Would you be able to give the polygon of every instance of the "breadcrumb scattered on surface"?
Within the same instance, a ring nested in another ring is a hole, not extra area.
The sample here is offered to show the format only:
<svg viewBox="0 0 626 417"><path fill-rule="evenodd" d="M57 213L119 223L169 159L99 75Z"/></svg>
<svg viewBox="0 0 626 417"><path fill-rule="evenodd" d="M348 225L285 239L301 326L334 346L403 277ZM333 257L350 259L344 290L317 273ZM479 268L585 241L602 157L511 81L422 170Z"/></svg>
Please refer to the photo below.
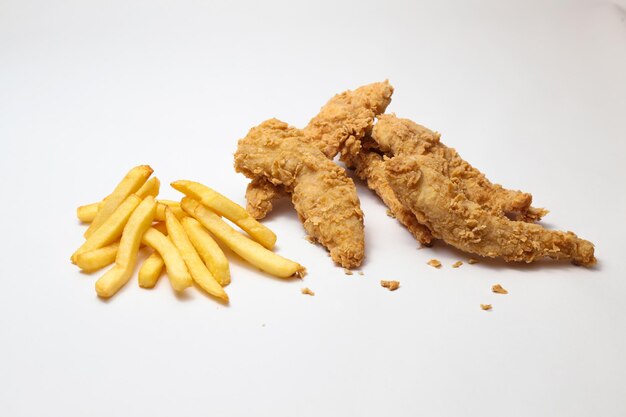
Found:
<svg viewBox="0 0 626 417"><path fill-rule="evenodd" d="M315 294L312 290L307 287L301 289L301 293L305 295L314 296Z"/></svg>
<svg viewBox="0 0 626 417"><path fill-rule="evenodd" d="M390 291L394 291L398 289L400 285L399 281L389 281L381 280L380 283L381 286L388 289Z"/></svg>
<svg viewBox="0 0 626 417"><path fill-rule="evenodd" d="M492 305L490 304L480 304L481 309L487 311L492 310Z"/></svg>
<svg viewBox="0 0 626 417"><path fill-rule="evenodd" d="M439 260L435 259L432 259L426 263L431 266L436 268L440 268L442 264L441 263Z"/></svg>
<svg viewBox="0 0 626 417"><path fill-rule="evenodd" d="M474 258L470 258L468 261L469 264L476 264L480 262L478 260Z"/></svg>
<svg viewBox="0 0 626 417"><path fill-rule="evenodd" d="M353 275L353 272L351 270L347 269L344 268L344 273L347 275Z"/></svg>
<svg viewBox="0 0 626 417"><path fill-rule="evenodd" d="M395 217L394 213L390 210L387 210L386 213L387 216L392 218L396 218Z"/></svg>
<svg viewBox="0 0 626 417"><path fill-rule="evenodd" d="M358 273L361 277L362 276L364 275L363 271L359 271Z"/></svg>
<svg viewBox="0 0 626 417"><path fill-rule="evenodd" d="M316 243L315 239L308 235L307 235L303 238L309 242L309 243L314 244Z"/></svg>
<svg viewBox="0 0 626 417"><path fill-rule="evenodd" d="M505 289L499 284L496 284L492 286L492 290L494 293L503 294L508 294L508 291Z"/></svg>
<svg viewBox="0 0 626 417"><path fill-rule="evenodd" d="M458 261L453 264L452 263L452 268L458 268L463 265L463 262L462 261Z"/></svg>

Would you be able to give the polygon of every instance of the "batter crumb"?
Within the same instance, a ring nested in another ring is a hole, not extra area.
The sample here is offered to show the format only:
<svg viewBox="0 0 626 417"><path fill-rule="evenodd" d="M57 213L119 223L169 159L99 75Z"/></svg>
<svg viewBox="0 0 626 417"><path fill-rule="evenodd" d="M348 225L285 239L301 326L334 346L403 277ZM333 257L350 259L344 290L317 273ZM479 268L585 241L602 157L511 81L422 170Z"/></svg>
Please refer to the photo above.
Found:
<svg viewBox="0 0 626 417"><path fill-rule="evenodd" d="M441 263L439 260L435 259L432 259L426 263L431 266L436 268L440 268L442 264Z"/></svg>
<svg viewBox="0 0 626 417"><path fill-rule="evenodd" d="M390 291L394 291L398 289L400 285L399 281L389 281L381 280L380 283L381 286L388 289Z"/></svg>
<svg viewBox="0 0 626 417"><path fill-rule="evenodd" d="M476 264L480 262L478 260L474 258L470 258L469 260L468 258L468 263L471 264Z"/></svg>
<svg viewBox="0 0 626 417"><path fill-rule="evenodd" d="M309 242L309 243L313 244L317 243L315 241L315 239L308 235L307 235L303 238Z"/></svg>
<svg viewBox="0 0 626 417"><path fill-rule="evenodd" d="M358 273L361 277L362 276L364 275L363 271L359 271Z"/></svg>
<svg viewBox="0 0 626 417"><path fill-rule="evenodd" d="M307 287L301 289L301 293L305 295L314 296L315 294L312 290Z"/></svg>
<svg viewBox="0 0 626 417"><path fill-rule="evenodd" d="M480 304L481 309L487 311L492 310L492 305L490 304Z"/></svg>
<svg viewBox="0 0 626 417"><path fill-rule="evenodd" d="M351 270L347 269L344 268L344 273L347 275L353 275L353 272Z"/></svg>
<svg viewBox="0 0 626 417"><path fill-rule="evenodd" d="M453 264L452 263L452 268L458 268L463 265L463 262L462 261L458 261Z"/></svg>
<svg viewBox="0 0 626 417"><path fill-rule="evenodd" d="M386 214L388 217L395 218L395 216L391 210L387 210Z"/></svg>
<svg viewBox="0 0 626 417"><path fill-rule="evenodd" d="M492 290L494 293L503 294L508 294L508 291L501 286L500 284L497 284L492 286Z"/></svg>

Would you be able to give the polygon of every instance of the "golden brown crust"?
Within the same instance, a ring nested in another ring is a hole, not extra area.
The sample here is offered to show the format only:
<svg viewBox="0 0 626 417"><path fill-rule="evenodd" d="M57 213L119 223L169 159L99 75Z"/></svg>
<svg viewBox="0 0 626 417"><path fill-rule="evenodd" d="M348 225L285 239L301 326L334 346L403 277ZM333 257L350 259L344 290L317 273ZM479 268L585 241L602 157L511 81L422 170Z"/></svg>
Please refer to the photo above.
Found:
<svg viewBox="0 0 626 417"><path fill-rule="evenodd" d="M376 142L380 150L390 156L422 156L428 159L428 165L446 175L468 198L481 206L486 210L495 214L508 214L517 220L528 221L536 221L546 214L547 210L530 207L533 198L530 194L503 188L501 185L492 183L478 170L461 158L455 150L441 143L439 133L433 131L410 120L398 118L394 115L381 115L373 130L372 137Z"/></svg>
<svg viewBox="0 0 626 417"><path fill-rule="evenodd" d="M411 157L397 156L386 163L387 178L397 198L415 214L420 223L427 225L435 237L443 239L447 243L464 251L487 257L500 257L507 261L519 261L530 262L543 257L558 259L570 259L575 263L586 266L595 265L594 248L592 243L577 237L574 233L547 230L537 224L510 220L502 215L496 215L466 197L449 178L428 166L429 160L423 156Z"/></svg>
<svg viewBox="0 0 626 417"><path fill-rule="evenodd" d="M303 130L307 138L331 160L345 147L352 149L349 153L357 153L360 148L360 142L364 135L370 132L376 116L383 113L389 104L393 93L393 87L386 81L362 86L353 91L349 90L336 95L323 106L317 116L315 116Z"/></svg>
<svg viewBox="0 0 626 417"><path fill-rule="evenodd" d="M246 197L247 203L246 210L256 219L262 219L272 210L274 201L285 194L281 187L273 184L262 177L256 177L248 185L246 191Z"/></svg>
<svg viewBox="0 0 626 417"><path fill-rule="evenodd" d="M363 215L354 184L346 175L344 170L335 164L304 138L301 130L291 128L286 124L275 119L271 119L252 129L245 138L240 140L235 155L235 168L250 178L263 177L275 185L280 185L291 195L294 206L308 234L329 249L332 259L345 268L352 268L360 265L364 255Z"/></svg>
<svg viewBox="0 0 626 417"><path fill-rule="evenodd" d="M381 286L388 289L389 291L393 291L397 290L400 286L400 282L398 281L389 281L381 280L380 283Z"/></svg>
<svg viewBox="0 0 626 417"><path fill-rule="evenodd" d="M362 179L366 181L369 188L375 192L389 209L390 214L394 217L421 243L426 246L432 245L433 237L428 228L418 222L414 214L401 203L396 197L387 181L384 165L384 161L382 156L374 152L363 149L350 159L351 165L355 167L357 175Z"/></svg>
<svg viewBox="0 0 626 417"><path fill-rule="evenodd" d="M362 138L371 131L376 116L384 112L391 100L393 87L386 81L362 86L353 91L348 90L333 97L323 106L319 112L302 131L305 139L325 154L329 159L333 159L342 148L350 149L350 153L358 152ZM249 184L246 192L247 206L251 214L256 218L263 218L272 208L272 200L280 196L282 188L272 184L260 178Z"/></svg>

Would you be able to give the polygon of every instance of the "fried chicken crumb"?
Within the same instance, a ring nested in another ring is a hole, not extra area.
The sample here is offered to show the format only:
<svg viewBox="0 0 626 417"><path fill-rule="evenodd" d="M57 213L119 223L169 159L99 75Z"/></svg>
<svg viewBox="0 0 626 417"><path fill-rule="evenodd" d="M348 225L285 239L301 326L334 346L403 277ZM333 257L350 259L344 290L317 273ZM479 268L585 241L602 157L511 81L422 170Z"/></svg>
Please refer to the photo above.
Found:
<svg viewBox="0 0 626 417"><path fill-rule="evenodd" d="M307 235L303 238L309 242L309 243L314 244L316 243L315 239L309 235Z"/></svg>
<svg viewBox="0 0 626 417"><path fill-rule="evenodd" d="M469 258L468 261L469 264L476 264L480 262L477 259L473 258Z"/></svg>
<svg viewBox="0 0 626 417"><path fill-rule="evenodd" d="M387 216L393 218L395 218L396 217L392 211L391 210L387 210L386 213Z"/></svg>
<svg viewBox="0 0 626 417"><path fill-rule="evenodd" d="M480 304L481 309L487 311L492 310L492 305L490 304Z"/></svg>
<svg viewBox="0 0 626 417"><path fill-rule="evenodd" d="M508 294L508 291L501 286L500 284L497 284L492 286L492 292L500 294Z"/></svg>
<svg viewBox="0 0 626 417"><path fill-rule="evenodd" d="M395 280L389 281L381 280L380 283L381 286L388 289L390 291L394 291L398 289L400 285L400 282Z"/></svg>
<svg viewBox="0 0 626 417"><path fill-rule="evenodd" d="M353 275L353 272L351 270L347 269L344 268L344 273L347 275Z"/></svg>
<svg viewBox="0 0 626 417"><path fill-rule="evenodd" d="M458 261L453 264L452 263L452 268L458 268L463 265L463 262L462 261Z"/></svg>
<svg viewBox="0 0 626 417"><path fill-rule="evenodd" d="M314 296L315 294L312 290L307 287L301 289L301 293L305 295Z"/></svg>
<svg viewBox="0 0 626 417"><path fill-rule="evenodd" d="M363 271L359 271L358 273L361 277L362 276L364 275Z"/></svg>
<svg viewBox="0 0 626 417"><path fill-rule="evenodd" d="M442 264L441 263L439 260L435 259L432 259L426 263L431 266L436 268L440 268Z"/></svg>

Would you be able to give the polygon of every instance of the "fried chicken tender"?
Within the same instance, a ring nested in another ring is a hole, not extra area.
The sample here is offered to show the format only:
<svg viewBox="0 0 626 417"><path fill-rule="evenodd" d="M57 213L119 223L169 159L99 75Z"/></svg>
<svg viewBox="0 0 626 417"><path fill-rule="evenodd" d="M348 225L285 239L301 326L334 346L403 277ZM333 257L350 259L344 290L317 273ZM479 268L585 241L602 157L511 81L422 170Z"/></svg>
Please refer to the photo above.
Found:
<svg viewBox="0 0 626 417"><path fill-rule="evenodd" d="M355 186L351 179L347 177L345 171L330 160L317 148L311 145L302 131L275 119L271 119L250 130L247 136L239 141L235 157L235 169L250 178L263 177L274 185L281 186L291 195L294 206L308 234L327 248L333 260L345 268L359 267L364 256L364 240L363 217Z"/></svg>
<svg viewBox="0 0 626 417"><path fill-rule="evenodd" d="M375 192L389 209L392 215L421 243L426 246L432 245L433 237L429 229L424 225L419 223L415 215L398 200L388 182L386 177L385 166L385 162L382 155L362 148L359 153L350 158L350 164L355 167L356 173L360 179L365 180L369 188Z"/></svg>
<svg viewBox="0 0 626 417"><path fill-rule="evenodd" d="M362 138L371 131L376 116L384 112L391 100L393 87L386 81L369 84L352 91L349 90L336 95L328 101L303 130L303 139L321 151L331 160L338 154L341 149L346 149L345 153L354 154L358 152ZM284 194L279 186L273 184L262 178L255 178L248 186L246 191L247 209L251 215L257 219L265 217L273 207L273 200Z"/></svg>
<svg viewBox="0 0 626 417"><path fill-rule="evenodd" d="M503 215L494 214L468 198L461 188L446 176L428 166L428 156L404 156L400 155L389 160L386 164L387 179L397 198L414 213L420 223L426 225L436 238L442 239L447 243L464 251L487 257L500 257L507 261L523 261L528 263L543 257L558 259L571 259L576 265L591 266L596 263L593 244L577 237L574 233L547 230L537 224L510 220Z"/></svg>
<svg viewBox="0 0 626 417"><path fill-rule="evenodd" d="M253 217L258 220L264 218L273 208L273 202L277 199L286 194L281 186L272 183L263 177L255 177L248 185L246 191L246 196L247 204L246 209L250 214Z"/></svg>
<svg viewBox="0 0 626 417"><path fill-rule="evenodd" d="M478 170L462 159L456 151L440 142L440 135L410 120L398 118L394 115L381 115L373 130L372 137L376 142L380 150L389 156L415 156L420 155L438 161L430 161L429 166L439 165L442 173L461 189L468 199L478 204L487 211L496 214L506 214L517 220L528 221L537 221L548 211L531 207L532 198L531 194L506 189L497 184L493 184Z"/></svg>

